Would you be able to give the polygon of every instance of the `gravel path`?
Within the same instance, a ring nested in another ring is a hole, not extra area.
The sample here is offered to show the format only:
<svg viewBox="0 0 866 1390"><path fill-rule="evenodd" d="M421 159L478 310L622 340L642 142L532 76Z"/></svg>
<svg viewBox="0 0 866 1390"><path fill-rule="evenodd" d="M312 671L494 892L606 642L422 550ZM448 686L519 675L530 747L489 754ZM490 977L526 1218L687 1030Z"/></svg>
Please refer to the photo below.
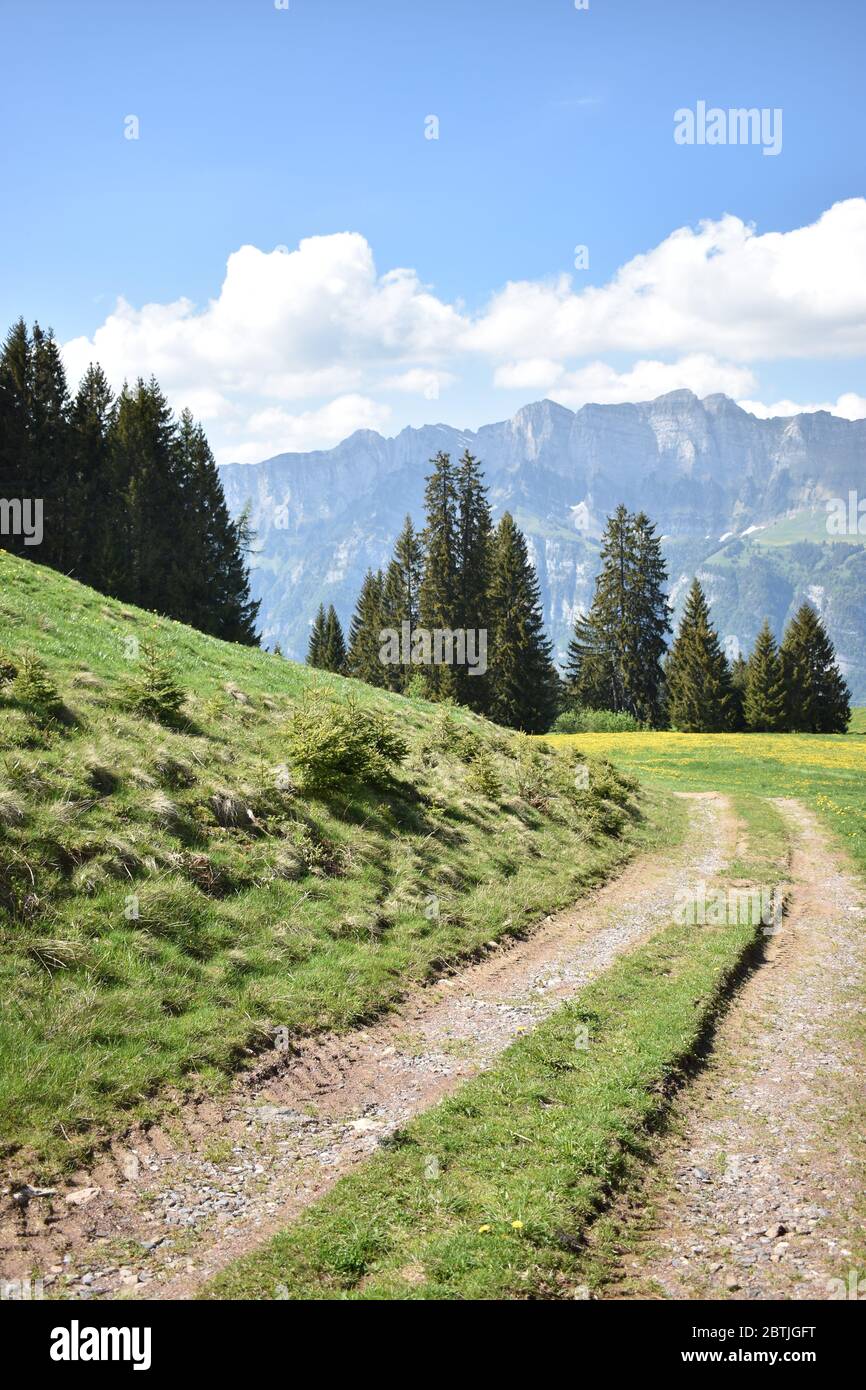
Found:
<svg viewBox="0 0 866 1390"><path fill-rule="evenodd" d="M734 853L737 825L723 796L693 795L690 832L683 846L643 857L629 865L619 877L573 907L547 919L527 940L491 949L486 959L413 993L396 1012L364 1031L312 1040L286 1054L270 1053L253 1072L237 1079L225 1099L184 1105L174 1125L134 1133L63 1191L35 1198L12 1213L7 1197L0 1228L0 1265L7 1280L39 1270L51 1295L82 1300L99 1296L186 1297L228 1261L256 1246L320 1196L344 1173L371 1154L383 1138L486 1066L521 1032L528 1030L628 950L669 922L676 896L722 869Z"/></svg>
<svg viewBox="0 0 866 1390"><path fill-rule="evenodd" d="M603 1296L759 1300L839 1297L858 1261L863 1276L864 1225L862 1199L866 1143L850 1108L864 1094L864 1055L851 1024L861 1015L866 959L863 906L859 887L841 867L814 815L796 801L779 800L792 836L792 909L768 947L766 963L747 979L718 1029L707 1067L676 1103L669 1133L658 1141L655 1171L640 1195L617 1204L614 1214L626 1252L616 1279ZM644 1226L635 1249L629 1231Z"/></svg>

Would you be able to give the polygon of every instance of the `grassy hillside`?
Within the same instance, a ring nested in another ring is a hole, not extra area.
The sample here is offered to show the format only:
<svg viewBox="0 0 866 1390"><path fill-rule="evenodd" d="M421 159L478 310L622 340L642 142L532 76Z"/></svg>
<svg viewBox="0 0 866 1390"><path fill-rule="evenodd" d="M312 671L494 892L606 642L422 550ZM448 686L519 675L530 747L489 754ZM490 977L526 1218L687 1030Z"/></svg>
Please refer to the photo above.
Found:
<svg viewBox="0 0 866 1390"><path fill-rule="evenodd" d="M4 1008L0 1028L0 1127L11 1172L21 1175L75 1161L128 1118L159 1112L166 1086L214 1086L284 1027L294 1032L348 1026L389 1005L406 986L509 932L514 934L604 876L659 824L662 798L646 799L650 820L642 819L633 790L603 762L591 761L587 788L576 771L586 760L505 732L466 713L392 696L212 638L106 598L49 570L0 552L0 962ZM351 728L375 721L386 749L399 734L407 746L376 786L344 776L326 790L311 789L308 765L293 756L301 745L316 751L317 731L348 709ZM171 657L185 700L178 719L168 724L130 711L126 685L140 667L134 643L152 640ZM65 707L60 718L48 723L16 677L30 652L42 659ZM675 836L680 821L667 808L664 829Z"/></svg>

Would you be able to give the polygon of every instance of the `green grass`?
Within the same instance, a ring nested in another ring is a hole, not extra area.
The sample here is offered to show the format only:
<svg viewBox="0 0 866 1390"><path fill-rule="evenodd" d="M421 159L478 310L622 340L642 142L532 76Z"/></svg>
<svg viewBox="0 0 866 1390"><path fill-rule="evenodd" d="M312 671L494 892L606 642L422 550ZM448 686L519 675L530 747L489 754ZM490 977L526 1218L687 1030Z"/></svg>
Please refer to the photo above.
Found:
<svg viewBox="0 0 866 1390"><path fill-rule="evenodd" d="M671 1089L692 1061L736 977L760 951L760 926L740 921L719 927L672 926L623 959L530 1034L510 1047L491 1069L406 1127L387 1148L338 1185L296 1224L255 1254L232 1265L206 1287L205 1298L227 1299L474 1300L570 1297L577 1277L585 1232L612 1188L629 1173L651 1127L662 1118ZM772 806L744 797L737 804L748 828L749 850L728 872L729 878L773 885L783 876L787 843L781 818ZM577 1028L588 1027L589 1047L576 1047Z"/></svg>
<svg viewBox="0 0 866 1390"><path fill-rule="evenodd" d="M625 772L662 791L715 789L732 794L798 798L815 810L833 836L846 849L860 870L866 874L866 738L866 709L855 709L848 734L843 735L634 733L622 736L603 734L551 735L548 739L558 747L580 751L586 755L608 758Z"/></svg>
<svg viewBox="0 0 866 1390"><path fill-rule="evenodd" d="M42 658L69 712L68 722L45 729L7 683L0 686L0 1122L9 1176L52 1175L132 1120L157 1116L171 1087L216 1088L282 1027L294 1032L350 1027L393 1003L408 986L503 935L516 934L602 879L643 843L683 831L667 794L638 798L602 763L593 762L589 793L574 790L573 756L507 733L462 711L451 713L217 640L111 600L42 567L0 552L0 646L17 658L30 649ZM410 745L393 785L377 792L346 784L326 796L305 795L285 777L288 722L300 703L314 694L390 714ZM170 727L129 713L122 700L133 644L150 636L170 655L186 697L182 724ZM220 824L213 797L232 796L243 813L237 826Z"/></svg>

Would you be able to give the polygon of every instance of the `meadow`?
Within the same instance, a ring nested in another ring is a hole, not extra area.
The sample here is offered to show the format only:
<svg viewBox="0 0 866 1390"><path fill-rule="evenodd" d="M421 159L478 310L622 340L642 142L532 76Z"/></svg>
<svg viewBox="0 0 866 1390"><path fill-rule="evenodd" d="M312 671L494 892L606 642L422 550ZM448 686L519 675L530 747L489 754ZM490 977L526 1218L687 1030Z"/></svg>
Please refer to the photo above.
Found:
<svg viewBox="0 0 866 1390"><path fill-rule="evenodd" d="M606 758L644 783L666 791L718 790L727 793L767 798L798 797L817 812L860 870L866 873L866 708L856 708L846 735L768 734L683 734L668 732L605 734L550 735L547 741L564 750L576 750L588 756Z"/></svg>

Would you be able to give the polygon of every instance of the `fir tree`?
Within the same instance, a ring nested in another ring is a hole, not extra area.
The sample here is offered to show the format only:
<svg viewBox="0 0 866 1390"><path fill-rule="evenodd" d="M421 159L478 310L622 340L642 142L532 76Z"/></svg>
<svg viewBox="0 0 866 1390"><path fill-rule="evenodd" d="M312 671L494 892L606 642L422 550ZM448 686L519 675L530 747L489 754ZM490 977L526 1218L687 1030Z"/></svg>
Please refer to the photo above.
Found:
<svg viewBox="0 0 866 1390"><path fill-rule="evenodd" d="M746 730L745 702L748 673L748 663L740 652L730 664L730 668L732 695L732 716L731 727L733 731L741 732Z"/></svg>
<svg viewBox="0 0 866 1390"><path fill-rule="evenodd" d="M680 628L669 655L666 669L669 721L677 730L684 732L718 732L730 729L733 719L731 678L726 657L710 619L708 606L700 583L695 579L689 592Z"/></svg>
<svg viewBox="0 0 866 1390"><path fill-rule="evenodd" d="M349 648L346 663L348 674L375 686L382 687L386 685L386 666L380 661L381 635L383 628L383 577L381 571L374 572L368 570L364 580L350 628Z"/></svg>
<svg viewBox="0 0 866 1390"><path fill-rule="evenodd" d="M0 357L0 499L16 499L41 497L43 493L32 490L36 477L33 467L31 435L32 363L32 347L30 335L22 318L9 330ZM27 554L22 537L10 534L1 538L3 546L13 552Z"/></svg>
<svg viewBox="0 0 866 1390"><path fill-rule="evenodd" d="M43 541L38 550L38 561L68 571L74 558L73 508L74 490L69 423L69 398L60 353L51 331L44 332L34 323L32 338L32 385L29 405L30 457L29 495L43 499Z"/></svg>
<svg viewBox="0 0 866 1390"><path fill-rule="evenodd" d="M559 681L551 659L551 644L545 635L536 573L530 562L525 540L507 511L502 517L493 542L490 593L492 628L488 641L490 717L501 724L531 733L546 731L555 715L559 692Z"/></svg>
<svg viewBox="0 0 866 1390"><path fill-rule="evenodd" d="M338 674L343 672L346 664L346 649L343 631L336 611L332 603L328 609L325 619L323 636L322 665L327 670Z"/></svg>
<svg viewBox="0 0 866 1390"><path fill-rule="evenodd" d="M491 548L493 532L492 518L478 460L467 449L460 460L455 477L456 503L455 569L456 573L456 604L452 619L452 626L469 631L489 633L489 599ZM456 667L454 673L455 695L459 702L479 711L484 711L490 702L487 675L470 674L468 668Z"/></svg>
<svg viewBox="0 0 866 1390"><path fill-rule="evenodd" d="M402 625L408 622L410 637L419 623L419 594L423 565L423 545L414 528L411 517L407 516L395 546L393 557L389 564L384 578L383 599L383 627L393 629L402 635ZM412 667L390 664L385 672L387 686L396 691L406 690L413 673Z"/></svg>
<svg viewBox="0 0 866 1390"><path fill-rule="evenodd" d="M781 656L769 625L766 619L756 639L755 646L748 662L743 710L746 725L751 731L774 732L784 729L786 721L786 695Z"/></svg>
<svg viewBox="0 0 866 1390"><path fill-rule="evenodd" d="M657 724L661 719L664 678L662 663L670 626L668 606L664 590L667 574L655 528L643 512L633 516L621 504L608 520L601 547L601 567L590 612L576 619L574 634L568 649L566 672L569 696L585 706L626 712L642 722Z"/></svg>
<svg viewBox="0 0 866 1390"><path fill-rule="evenodd" d="M83 582L99 589L107 589L107 555L110 539L120 518L116 515L117 500L112 491L109 436L113 409L113 395L102 368L92 363L83 376L70 408L70 445L73 482L68 511L71 532L74 538L74 551L69 568Z"/></svg>
<svg viewBox="0 0 866 1390"><path fill-rule="evenodd" d="M306 661L309 666L320 669L324 668L324 654L326 617L324 604L320 604L311 628Z"/></svg>
<svg viewBox="0 0 866 1390"><path fill-rule="evenodd" d="M141 716L170 724L175 723L184 700L185 695L176 678L173 666L155 641L148 639L142 642L139 657L139 669L127 683L125 694L125 701L130 709Z"/></svg>
<svg viewBox="0 0 866 1390"><path fill-rule="evenodd" d="M790 730L817 733L844 733L850 720L850 690L839 670L832 642L814 608L808 603L803 603L785 633L781 651L786 693L786 725Z"/></svg>
<svg viewBox="0 0 866 1390"><path fill-rule="evenodd" d="M420 624L427 629L452 630L456 624L455 617L458 607L458 587L456 558L457 498L455 472L448 454L440 452L432 461L434 471L427 479L425 494L426 525L423 534L425 561L419 596ZM424 670L431 689L441 697L453 696L456 689L454 666L431 665Z"/></svg>

